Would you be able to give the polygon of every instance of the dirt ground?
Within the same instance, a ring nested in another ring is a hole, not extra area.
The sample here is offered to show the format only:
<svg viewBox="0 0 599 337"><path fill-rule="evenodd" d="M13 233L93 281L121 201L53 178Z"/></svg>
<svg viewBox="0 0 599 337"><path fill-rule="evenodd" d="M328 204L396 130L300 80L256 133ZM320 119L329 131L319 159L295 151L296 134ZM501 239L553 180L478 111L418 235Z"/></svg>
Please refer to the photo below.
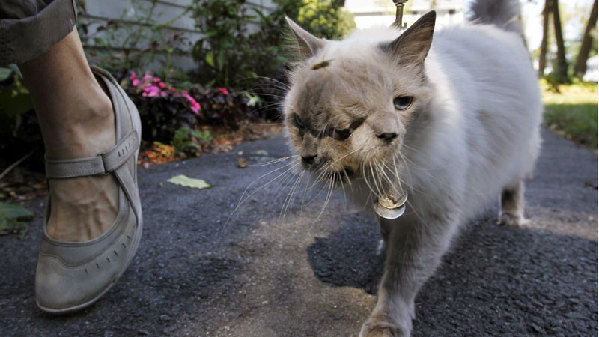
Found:
<svg viewBox="0 0 599 337"><path fill-rule="evenodd" d="M235 336L252 337L355 336L375 302L376 285L382 269L382 259L375 254L379 238L375 220L346 202L343 193L334 193L323 212L325 193L299 185L292 198L288 198L296 180L284 167L290 160L272 161L289 154L284 140L280 135L271 139L245 143L226 154L205 155L191 160L140 168L140 186L144 210L144 236L136 258L119 283L94 306L72 316L54 317L42 313L35 306L33 282L40 235L43 200L38 198L30 205L37 216L23 240L14 235L0 237L0 336ZM597 156L544 130L544 145L535 176L527 185L527 214L532 220L530 228L506 228L495 225L496 204L466 226L434 277L426 283L417 299L417 315L412 336L597 336ZM199 190L170 184L166 180L178 174L204 179L214 186L210 190ZM246 168L237 168L240 156L250 165Z"/></svg>

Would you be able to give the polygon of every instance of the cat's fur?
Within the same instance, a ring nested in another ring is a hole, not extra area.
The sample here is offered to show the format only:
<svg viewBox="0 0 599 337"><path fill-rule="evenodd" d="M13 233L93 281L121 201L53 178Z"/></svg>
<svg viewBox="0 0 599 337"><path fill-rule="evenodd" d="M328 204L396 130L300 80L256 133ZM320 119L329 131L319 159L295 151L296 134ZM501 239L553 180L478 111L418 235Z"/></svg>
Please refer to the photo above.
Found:
<svg viewBox="0 0 599 337"><path fill-rule="evenodd" d="M540 147L539 127L541 122L542 106L536 75L521 37L521 26L515 17L519 10L516 0L477 0L472 7L474 23L433 33L435 12L428 13L403 33L389 27L357 31L343 41L328 41L317 39L290 21L303 59L290 75L291 86L284 103L285 117L291 144L306 169L335 181L338 185L351 186L354 198L369 209L373 201L391 187L408 193L407 213L395 220L380 219L381 232L386 243L386 261L376 306L360 332L361 337L410 335L414 313L414 299L421 286L433 273L459 227L502 193L502 223L513 225L523 224L523 179L531 173ZM412 105L393 105L396 97L413 97Z"/></svg>

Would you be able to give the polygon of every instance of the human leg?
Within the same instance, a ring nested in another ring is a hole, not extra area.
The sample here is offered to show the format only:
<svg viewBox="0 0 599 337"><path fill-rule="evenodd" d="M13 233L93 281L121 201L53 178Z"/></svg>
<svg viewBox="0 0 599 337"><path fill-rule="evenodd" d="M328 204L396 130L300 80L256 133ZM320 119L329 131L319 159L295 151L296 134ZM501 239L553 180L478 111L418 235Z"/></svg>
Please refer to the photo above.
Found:
<svg viewBox="0 0 599 337"><path fill-rule="evenodd" d="M46 159L68 159L90 157L105 152L115 145L115 124L111 101L98 83L88 65L76 29L43 54L18 66L31 93L46 149ZM53 179L49 181L49 190L51 202L47 230L49 236L60 241L85 241L96 237L107 230L113 223L117 206L117 187L111 175L63 179Z"/></svg>
<svg viewBox="0 0 599 337"><path fill-rule="evenodd" d="M111 75L98 69L90 70L74 25L75 19L74 1L70 0L3 0L0 4L0 64L17 63L29 88L38 117L46 149L46 173L49 179L49 208L45 218L35 283L37 305L44 311L55 313L71 312L88 306L101 297L123 273L135 254L141 235L141 209L137 187L136 162L142 128L137 110Z"/></svg>

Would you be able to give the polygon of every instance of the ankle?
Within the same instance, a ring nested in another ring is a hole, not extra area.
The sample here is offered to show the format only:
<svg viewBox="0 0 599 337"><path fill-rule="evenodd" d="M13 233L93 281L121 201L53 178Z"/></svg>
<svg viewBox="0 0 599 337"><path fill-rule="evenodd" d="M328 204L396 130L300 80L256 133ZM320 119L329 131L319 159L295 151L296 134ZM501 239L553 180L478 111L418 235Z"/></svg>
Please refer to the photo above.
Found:
<svg viewBox="0 0 599 337"><path fill-rule="evenodd" d="M68 159L93 156L106 151L115 144L115 119L111 101L97 84L96 88L88 90L83 100L72 100L63 106L61 113L63 117L55 123L42 125L42 129L47 157L51 159Z"/></svg>

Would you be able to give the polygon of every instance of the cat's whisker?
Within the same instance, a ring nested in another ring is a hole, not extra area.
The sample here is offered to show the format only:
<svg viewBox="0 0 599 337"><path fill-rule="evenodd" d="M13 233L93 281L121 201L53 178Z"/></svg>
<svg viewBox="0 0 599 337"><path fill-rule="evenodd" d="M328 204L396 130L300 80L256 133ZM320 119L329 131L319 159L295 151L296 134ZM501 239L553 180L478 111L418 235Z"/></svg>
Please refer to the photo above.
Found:
<svg viewBox="0 0 599 337"><path fill-rule="evenodd" d="M344 176L345 174L347 184L350 188L351 191L353 191L352 181L351 180L348 173L344 170L343 171Z"/></svg>
<svg viewBox="0 0 599 337"><path fill-rule="evenodd" d="M334 183L333 179L330 179L329 182L328 190L326 198L324 203L318 215L314 221L314 223L318 222L324 211L328 205L333 191Z"/></svg>
<svg viewBox="0 0 599 337"><path fill-rule="evenodd" d="M319 168L317 171L318 174L317 175L314 179L313 183L310 187L310 189L324 181L324 177L325 177L327 172L322 168Z"/></svg>
<svg viewBox="0 0 599 337"><path fill-rule="evenodd" d="M388 193L389 187L390 185L391 187L391 182L389 178L387 177L383 166L383 162L382 161L378 161L376 165L377 167L377 171L379 172L377 175L379 179L379 181L383 190L383 193Z"/></svg>
<svg viewBox="0 0 599 337"><path fill-rule="evenodd" d="M393 163L393 167L395 174L396 177L401 181L401 180L398 167L397 165L396 156L393 156L392 159ZM404 169L405 172L406 170L408 175L409 175L409 171L408 171L407 172L407 167L405 168Z"/></svg>
<svg viewBox="0 0 599 337"><path fill-rule="evenodd" d="M386 171L389 169L386 162L380 162L379 165L380 165L380 169L382 176L382 178L385 178L390 186L394 185L394 181L388 176Z"/></svg>
<svg viewBox="0 0 599 337"><path fill-rule="evenodd" d="M257 92L258 91L261 96L265 94L265 91L269 91L272 92L274 91L273 95L281 94L279 95L283 96L289 89L289 88L276 84L270 84L266 85L255 85L254 88Z"/></svg>
<svg viewBox="0 0 599 337"><path fill-rule="evenodd" d="M244 191L236 207L230 216L230 218L235 215L240 206L246 202L250 198L258 192L275 181L279 180L282 177L287 174L298 166L300 164L289 164L291 165L286 165L276 169L268 173L263 175L256 180L250 184L248 186ZM285 168L288 168L280 174L264 184L248 195L247 193L248 190L254 182L259 182L261 178L267 175L271 174Z"/></svg>
<svg viewBox="0 0 599 337"><path fill-rule="evenodd" d="M299 157L299 155L294 155L290 156L280 157L280 158L269 161L263 163L247 165L252 167L261 166L267 166L291 159Z"/></svg>
<svg viewBox="0 0 599 337"><path fill-rule="evenodd" d="M273 200L283 200L283 203L281 203L281 209L279 213L279 217L282 218L283 216L283 210L287 202L287 199L291 190L297 181L300 174L299 172L293 173L295 172L291 172L280 179L280 187L273 196Z"/></svg>
<svg viewBox="0 0 599 337"><path fill-rule="evenodd" d="M290 87L289 83L283 82L275 78L264 76L257 76L256 78L263 81L258 83L263 83L267 81L269 82L266 84L270 84L274 83L278 85L287 89L291 88Z"/></svg>
<svg viewBox="0 0 599 337"><path fill-rule="evenodd" d="M366 174L365 166L364 165L360 165L360 166L362 173L363 178L367 186L371 192L372 193L368 195L370 196L372 194L376 194L375 190L373 188L368 180L368 178Z"/></svg>
<svg viewBox="0 0 599 337"><path fill-rule="evenodd" d="M278 180L296 168L297 164L292 166L286 165L271 171L268 173L262 176L250 184L246 188L242 194L237 204L222 226L221 225L220 231L222 232L226 229L237 214L241 206L246 203L249 199L257 193L264 189L265 187ZM271 174L283 168L287 168L284 172L273 178L269 181L258 188L254 191L248 194L248 190L253 183L260 181L260 179L266 175Z"/></svg>
<svg viewBox="0 0 599 337"><path fill-rule="evenodd" d="M291 204L293 196L297 188L300 184L303 177L306 171L302 171L298 176L290 192L286 198L283 209L282 210L281 217L285 216L288 209Z"/></svg>
<svg viewBox="0 0 599 337"><path fill-rule="evenodd" d="M398 152L399 159L403 162L404 167L403 168L403 172L406 172L407 177L410 182L413 181L410 169L410 167L406 161L405 157L401 152ZM393 162L395 167L396 177L400 177L399 171L398 169L398 165L396 161L397 156L393 156Z"/></svg>
<svg viewBox="0 0 599 337"><path fill-rule="evenodd" d="M261 175L247 186L243 192L239 202L241 203L243 201L244 197L249 189L255 184L260 183L261 179L274 173L281 170L297 165L297 164L292 163L288 163L286 164L281 166Z"/></svg>
<svg viewBox="0 0 599 337"><path fill-rule="evenodd" d="M373 178L375 182L375 186L377 187L377 192L378 192L377 196L379 196L383 195L384 191L384 186L383 188L382 183L380 180L381 177L380 174L377 174L378 168L377 170L376 162L372 162L374 163L371 165L370 165Z"/></svg>
<svg viewBox="0 0 599 337"><path fill-rule="evenodd" d="M376 180L376 176L372 165L369 165L371 176L372 177L374 186L375 186L376 190L375 194L378 195L380 195L380 190L378 184Z"/></svg>

